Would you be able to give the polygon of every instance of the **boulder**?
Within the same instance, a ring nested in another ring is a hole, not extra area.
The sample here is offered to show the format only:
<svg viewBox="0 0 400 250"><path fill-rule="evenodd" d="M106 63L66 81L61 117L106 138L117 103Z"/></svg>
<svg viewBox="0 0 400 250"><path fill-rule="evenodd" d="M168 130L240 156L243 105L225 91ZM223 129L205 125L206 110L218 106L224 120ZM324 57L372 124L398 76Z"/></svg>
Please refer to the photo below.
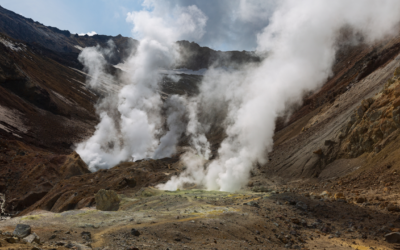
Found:
<svg viewBox="0 0 400 250"><path fill-rule="evenodd" d="M131 234L135 236L140 236L140 232L137 230L133 228L131 230Z"/></svg>
<svg viewBox="0 0 400 250"><path fill-rule="evenodd" d="M389 233L385 235L385 240L389 243L400 243L400 233L398 232L391 232L393 233Z"/></svg>
<svg viewBox="0 0 400 250"><path fill-rule="evenodd" d="M24 238L23 239L24 242L29 243L34 243L32 242L40 243L40 238L34 233L33 233L28 236Z"/></svg>
<svg viewBox="0 0 400 250"><path fill-rule="evenodd" d="M116 192L112 190L108 190L100 189L95 196L96 205L96 209L98 210L107 211L115 211L119 210L120 200Z"/></svg>
<svg viewBox="0 0 400 250"><path fill-rule="evenodd" d="M29 225L23 224L17 224L17 225L13 233L14 236L20 238L24 238L31 234L31 227Z"/></svg>

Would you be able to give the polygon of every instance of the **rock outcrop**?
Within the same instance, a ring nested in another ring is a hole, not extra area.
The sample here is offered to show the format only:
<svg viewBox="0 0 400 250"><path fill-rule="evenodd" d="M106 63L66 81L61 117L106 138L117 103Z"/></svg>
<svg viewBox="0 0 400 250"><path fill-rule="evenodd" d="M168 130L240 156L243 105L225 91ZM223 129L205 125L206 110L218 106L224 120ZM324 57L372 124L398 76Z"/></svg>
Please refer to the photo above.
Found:
<svg viewBox="0 0 400 250"><path fill-rule="evenodd" d="M346 157L356 157L367 152L373 152L378 153L391 141L395 139L399 135L400 121L400 68L397 68L394 73L394 76L388 80L383 89L373 97L363 100L354 112L348 122L340 132L339 137L343 139L341 150L342 155Z"/></svg>
<svg viewBox="0 0 400 250"><path fill-rule="evenodd" d="M76 152L74 152L68 156L62 157L66 159L65 160L64 163L60 166L59 171L61 175L60 177L63 179L67 179L71 177L80 175L88 173L90 173L86 164Z"/></svg>
<svg viewBox="0 0 400 250"><path fill-rule="evenodd" d="M97 210L106 211L117 211L119 208L120 203L120 199L115 191L111 190L107 190L101 189L95 194L96 208Z"/></svg>
<svg viewBox="0 0 400 250"><path fill-rule="evenodd" d="M23 224L18 224L15 229L13 233L14 236L20 238L24 238L31 234L31 227L29 225Z"/></svg>
<svg viewBox="0 0 400 250"><path fill-rule="evenodd" d="M130 162L122 163L109 170L102 170L92 173L87 173L60 180L59 182L55 184L51 190L35 203L20 213L22 215L27 214L37 209L46 210L54 212L59 212L93 206L96 203L95 196L101 189L109 190L113 190L119 194L123 194L126 192L138 192L142 187L154 186L169 179L168 176L179 171L177 167L169 169L168 165L178 164L179 157L174 158L168 158L157 160L146 160L135 162Z"/></svg>
<svg viewBox="0 0 400 250"><path fill-rule="evenodd" d="M23 143L18 141L0 140L0 182L4 184L1 191L7 199L4 204L5 212L16 211L21 211L32 205L41 199L62 180L90 173L86 165L79 156L74 152L68 155L50 153L46 151Z"/></svg>

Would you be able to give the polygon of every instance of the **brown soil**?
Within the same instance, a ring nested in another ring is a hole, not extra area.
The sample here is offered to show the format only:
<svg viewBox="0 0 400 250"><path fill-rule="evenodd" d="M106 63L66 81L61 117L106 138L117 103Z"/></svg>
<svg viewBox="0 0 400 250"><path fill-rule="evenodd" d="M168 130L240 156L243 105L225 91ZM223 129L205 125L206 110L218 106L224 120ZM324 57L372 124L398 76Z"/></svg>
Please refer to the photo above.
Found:
<svg viewBox="0 0 400 250"><path fill-rule="evenodd" d="M384 242L383 235L388 232L397 230L400 226L397 214L378 209L373 205L365 206L361 204L345 203L328 199L321 200L305 197L295 191L286 189L277 192L261 193L243 192L232 194L220 192L211 192L196 190L189 190L173 192L164 192L148 189L132 194L127 193L122 197L123 201L120 210L116 212L102 212L92 208L55 214L38 211L27 216L5 221L0 227L4 231L11 231L16 223L23 223L31 225L33 229L43 240L43 249L49 249L59 242L77 241L83 244L90 243L93 248L107 249L128 249L133 246L142 249L164 249L168 248L209 249L285 249L285 246L298 247L304 249L367 249L391 249L391 245ZM81 235L83 231L92 233L91 240L82 239ZM140 232L140 236L135 236L130 233L133 228Z"/></svg>

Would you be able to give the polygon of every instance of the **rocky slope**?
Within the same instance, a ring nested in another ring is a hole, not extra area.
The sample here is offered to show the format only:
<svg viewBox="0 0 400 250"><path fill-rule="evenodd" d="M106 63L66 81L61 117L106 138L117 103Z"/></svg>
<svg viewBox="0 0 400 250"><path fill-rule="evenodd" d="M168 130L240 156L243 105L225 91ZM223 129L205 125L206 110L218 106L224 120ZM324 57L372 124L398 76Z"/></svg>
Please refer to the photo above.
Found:
<svg viewBox="0 0 400 250"><path fill-rule="evenodd" d="M102 35L88 36L80 36L76 34L72 34L68 31L63 31L53 27L46 26L40 23L24 17L13 12L3 8L0 5L0 32L16 40L21 41L29 45L42 50L41 53L62 64L81 69L82 67L77 58L82 48L99 45L105 47L107 43L110 39L114 42L117 48L111 57L107 56L104 58L111 64L118 64L128 57L132 51L136 48L138 41L131 38L123 37L119 35L115 37Z"/></svg>
<svg viewBox="0 0 400 250"><path fill-rule="evenodd" d="M85 75L77 71L58 63L43 55L35 48L19 42L0 34L0 115L0 134L4 138L15 139L30 143L54 151L70 151L71 144L90 133L97 120L93 105L97 100L98 96L85 87Z"/></svg>
<svg viewBox="0 0 400 250"><path fill-rule="evenodd" d="M362 101L360 106L358 106L350 120L342 130L339 135L339 138L343 138L341 150L344 157L356 157L366 153L374 152L378 153L391 141L396 139L400 125L400 86L399 84L400 68L396 68L394 75L375 96Z"/></svg>
<svg viewBox="0 0 400 250"><path fill-rule="evenodd" d="M20 211L29 207L41 199L58 183L64 179L68 179L74 176L81 175L89 172L86 165L76 153L65 155L55 154L38 148L33 146L29 146L19 141L9 141L0 139L1 150L0 153L0 192L6 195L6 204L5 209L8 211Z"/></svg>
<svg viewBox="0 0 400 250"><path fill-rule="evenodd" d="M264 171L271 175L277 175L281 177L290 179L297 178L310 178L322 175L326 177L323 172L327 169L332 173L332 177L337 177L334 170L329 168L329 164L343 157L347 158L340 149L343 137L348 135L340 132L348 132L347 130L343 131L343 127L355 118L354 113L363 100L374 96L386 83L392 77L395 70L399 65L397 60L398 50L400 39L398 37L382 41L374 46L359 46L346 49L350 52L345 54L336 61L341 65L335 65L336 73L320 90L307 98L302 107L293 113L285 127L278 125L275 140L274 150L270 154L270 161L265 167ZM364 74L365 67L359 65L381 65L372 71L367 70L371 74ZM375 55L377 62L371 59L371 55ZM379 58L387 58L384 60L379 61Z"/></svg>
<svg viewBox="0 0 400 250"><path fill-rule="evenodd" d="M246 63L256 63L262 61L259 57L252 52L241 51L225 51L227 52L217 51L213 50L207 47L202 47L197 44L193 42L185 41L178 41L180 52L183 56L183 61L176 68L185 68L194 70L198 70L211 67L209 66L220 67L237 67Z"/></svg>

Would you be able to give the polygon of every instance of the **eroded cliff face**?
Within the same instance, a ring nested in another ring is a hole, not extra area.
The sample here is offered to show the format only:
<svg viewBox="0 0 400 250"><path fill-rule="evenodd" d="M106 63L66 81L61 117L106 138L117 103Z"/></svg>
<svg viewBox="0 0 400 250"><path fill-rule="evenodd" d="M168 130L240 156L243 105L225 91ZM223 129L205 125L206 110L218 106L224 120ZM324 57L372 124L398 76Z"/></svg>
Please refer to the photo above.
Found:
<svg viewBox="0 0 400 250"><path fill-rule="evenodd" d="M360 106L357 107L349 121L340 132L338 137L343 139L341 150L342 155L346 157L356 157L368 152L379 152L391 141L396 139L400 125L400 83L399 79L400 75L400 68L397 68L392 78L388 80L382 90L372 97L362 101Z"/></svg>

